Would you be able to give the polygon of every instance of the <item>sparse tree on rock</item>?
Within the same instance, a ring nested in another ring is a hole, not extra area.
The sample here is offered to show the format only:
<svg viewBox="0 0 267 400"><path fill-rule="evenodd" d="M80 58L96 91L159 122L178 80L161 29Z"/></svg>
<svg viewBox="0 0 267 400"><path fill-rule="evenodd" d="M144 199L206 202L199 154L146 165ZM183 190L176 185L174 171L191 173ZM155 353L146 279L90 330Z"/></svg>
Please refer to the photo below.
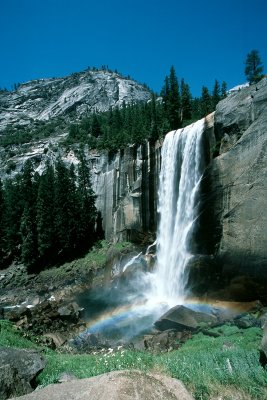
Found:
<svg viewBox="0 0 267 400"><path fill-rule="evenodd" d="M263 70L263 65L258 50L252 50L247 56L245 63L245 74L247 79L250 84L256 83L260 80L262 79L263 75L262 76Z"/></svg>

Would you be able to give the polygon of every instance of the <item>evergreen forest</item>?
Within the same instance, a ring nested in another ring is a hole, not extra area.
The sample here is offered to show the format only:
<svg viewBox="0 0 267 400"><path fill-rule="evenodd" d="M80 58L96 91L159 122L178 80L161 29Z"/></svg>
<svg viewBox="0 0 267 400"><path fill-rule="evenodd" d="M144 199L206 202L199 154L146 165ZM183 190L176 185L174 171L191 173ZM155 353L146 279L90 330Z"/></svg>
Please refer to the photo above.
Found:
<svg viewBox="0 0 267 400"><path fill-rule="evenodd" d="M171 67L170 73L165 79L164 84L159 97L153 93L150 101L146 103L137 103L129 105L123 104L121 108L117 107L103 113L94 113L82 119L79 123L71 124L69 128L69 133L65 144L83 143L88 144L90 148L105 149L113 152L130 144L143 144L146 140L155 141L161 138L169 131L180 128L200 119L214 111L218 102L226 96L226 82L220 84L216 79L211 93L206 86L202 86L202 93L200 98L193 98L188 84L182 79L178 80L174 67Z"/></svg>
<svg viewBox="0 0 267 400"><path fill-rule="evenodd" d="M48 164L41 175L34 171L31 161L27 160L22 171L13 179L6 179L0 186L0 251L1 267L8 265L14 260L21 261L27 266L29 272L39 272L42 268L57 264L81 255L89 249L97 239L101 239L102 231L98 227L102 225L95 207L95 197L91 185L89 168L83 152L81 150L78 156L80 162L76 168L72 163L69 168L59 157L54 167Z"/></svg>

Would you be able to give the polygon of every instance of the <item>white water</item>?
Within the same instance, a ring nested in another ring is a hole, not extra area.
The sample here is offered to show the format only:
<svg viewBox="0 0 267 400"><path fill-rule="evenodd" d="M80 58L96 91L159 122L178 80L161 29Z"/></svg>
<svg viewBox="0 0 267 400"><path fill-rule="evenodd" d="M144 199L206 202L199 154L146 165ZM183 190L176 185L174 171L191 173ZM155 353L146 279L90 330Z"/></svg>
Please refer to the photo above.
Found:
<svg viewBox="0 0 267 400"><path fill-rule="evenodd" d="M202 160L202 145L201 140L205 119L179 130L168 133L165 138L162 149L162 162L160 176L158 199L158 206L159 222L157 236L157 264L155 272L153 275L152 298L165 302L171 306L177 304L181 304L186 296L186 287L187 279L186 266L192 254L191 252L194 228L194 223L198 214L198 198L200 183L204 168Z"/></svg>
<svg viewBox="0 0 267 400"><path fill-rule="evenodd" d="M159 219L157 239L147 250L145 256L156 246L157 260L155 269L153 273L145 272L137 275L122 294L121 288L119 295L126 301L127 310L122 315L120 307L109 312L108 317L101 318L101 324L91 325L91 332L105 332L106 336L109 328L112 332L117 329L125 338L134 336L147 329L152 327L154 322L171 307L185 303L187 278L186 268L189 260L192 256L195 224L198 215L199 193L201 179L204 169L202 153L202 133L204 129L204 119L182 129L166 134L162 149L162 162L160 176L158 196L158 209ZM144 256L140 252L124 266L122 272L124 272ZM116 296L115 292L111 297Z"/></svg>

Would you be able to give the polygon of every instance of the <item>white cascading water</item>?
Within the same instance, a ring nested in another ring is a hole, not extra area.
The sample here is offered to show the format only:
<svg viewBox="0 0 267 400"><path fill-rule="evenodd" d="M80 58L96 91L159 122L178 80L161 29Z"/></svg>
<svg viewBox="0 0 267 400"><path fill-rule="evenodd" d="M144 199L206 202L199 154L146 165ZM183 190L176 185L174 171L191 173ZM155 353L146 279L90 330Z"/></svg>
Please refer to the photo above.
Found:
<svg viewBox="0 0 267 400"><path fill-rule="evenodd" d="M165 138L162 149L162 162L160 175L158 207L159 221L157 236L157 264L155 272L153 275L153 283L152 296L160 301L167 302L170 306L182 303L186 293L186 266L192 254L191 249L194 227L194 223L197 217L199 200L198 199L201 178L204 170L201 139L204 128L205 120L203 119L182 129L168 133Z"/></svg>
<svg viewBox="0 0 267 400"><path fill-rule="evenodd" d="M158 195L158 208L159 220L156 242L149 246L145 255L140 253L132 258L124 267L121 272L125 273L143 259L149 256L151 250L156 246L157 260L154 272L150 273L142 273L131 277L130 285L118 292L111 292L111 300L121 295L121 305L110 309L102 314L95 324L91 324L90 328L84 332L101 332L114 338L114 331L118 335L122 335L125 339L129 339L152 327L154 322L171 307L185 303L187 278L186 267L193 254L193 244L195 223L198 216L199 192L201 179L204 171L202 134L204 130L205 120L203 119L182 129L168 133L165 138L162 149L161 158L162 159Z"/></svg>

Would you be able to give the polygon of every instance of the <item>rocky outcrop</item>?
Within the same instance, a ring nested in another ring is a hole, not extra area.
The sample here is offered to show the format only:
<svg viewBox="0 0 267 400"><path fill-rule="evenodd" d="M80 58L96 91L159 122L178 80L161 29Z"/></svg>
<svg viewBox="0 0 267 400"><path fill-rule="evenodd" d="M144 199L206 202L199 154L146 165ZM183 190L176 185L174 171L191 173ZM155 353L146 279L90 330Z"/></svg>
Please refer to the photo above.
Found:
<svg viewBox="0 0 267 400"><path fill-rule="evenodd" d="M100 400L126 400L130 399L143 400L179 400L193 400L193 398L189 393L181 382L173 378L160 374L156 374L144 373L136 370L117 371L86 379L76 380L59 384L50 385L31 394L13 399L28 400L46 400L50 399L59 400L71 399L76 400L81 399Z"/></svg>
<svg viewBox="0 0 267 400"><path fill-rule="evenodd" d="M124 240L130 240L139 242L146 241L146 236L155 231L156 219L157 185L160 163L160 145L147 143L139 147L131 146L118 152L112 156L107 153L92 153L90 156L93 168L92 180L94 190L96 194L96 205L101 214L103 221L103 228L107 239L113 239L117 241Z"/></svg>
<svg viewBox="0 0 267 400"><path fill-rule="evenodd" d="M71 121L75 121L81 117L93 112L97 112L108 111L110 107L119 106L133 102L150 100L151 92L142 85L131 79L123 77L117 73L105 69L99 70L90 69L85 71L61 78L40 79L27 82L20 85L13 92L1 91L0 96L0 131L3 131L11 125L14 130L14 125L31 127L38 121L45 121L62 116Z"/></svg>
<svg viewBox="0 0 267 400"><path fill-rule="evenodd" d="M214 215L213 226L213 231L216 236L215 244L216 262L221 266L223 275L249 275L263 280L267 278L267 199L266 195L267 185L267 78L255 85L249 86L237 93L231 95L219 103L215 112L214 131L217 142L220 147L219 155L214 159L209 168L209 172L211 179L210 196Z"/></svg>

